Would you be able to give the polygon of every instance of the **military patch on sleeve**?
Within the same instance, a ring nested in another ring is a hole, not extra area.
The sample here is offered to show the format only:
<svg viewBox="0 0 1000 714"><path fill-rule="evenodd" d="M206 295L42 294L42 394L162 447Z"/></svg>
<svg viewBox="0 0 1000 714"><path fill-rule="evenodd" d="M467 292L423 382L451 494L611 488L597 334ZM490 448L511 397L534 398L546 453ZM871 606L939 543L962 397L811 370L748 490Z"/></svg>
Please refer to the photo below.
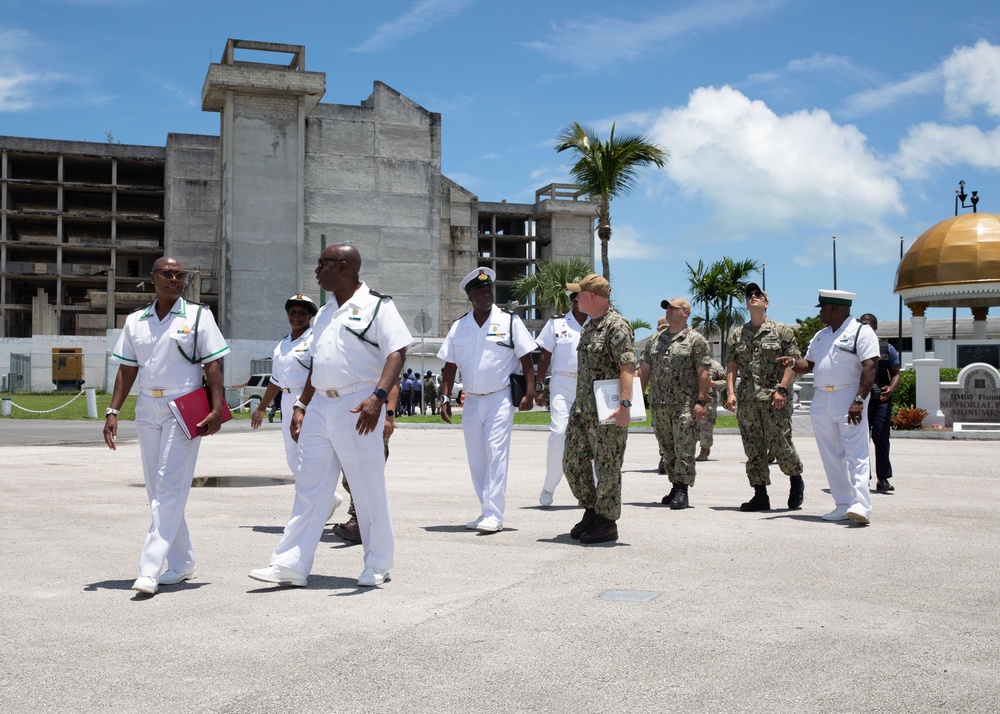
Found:
<svg viewBox="0 0 1000 714"><path fill-rule="evenodd" d="M625 340L626 336L624 332L619 331L611 335L610 340L609 340L612 345L617 347Z"/></svg>

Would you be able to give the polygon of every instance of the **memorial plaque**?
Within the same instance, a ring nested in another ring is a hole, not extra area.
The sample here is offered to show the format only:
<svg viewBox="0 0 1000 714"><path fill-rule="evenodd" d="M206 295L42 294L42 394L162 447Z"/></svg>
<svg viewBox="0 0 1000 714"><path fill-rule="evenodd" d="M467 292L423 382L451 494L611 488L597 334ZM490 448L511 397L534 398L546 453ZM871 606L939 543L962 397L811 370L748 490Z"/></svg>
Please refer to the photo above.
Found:
<svg viewBox="0 0 1000 714"><path fill-rule="evenodd" d="M942 383L941 388L941 409L945 416L945 425L950 427L956 422L989 423L1000 423L1000 372L990 365L979 363L965 367L960 374L956 383Z"/></svg>
<svg viewBox="0 0 1000 714"><path fill-rule="evenodd" d="M986 363L1000 370L1000 345L983 345L957 345L957 366L960 369L975 363Z"/></svg>

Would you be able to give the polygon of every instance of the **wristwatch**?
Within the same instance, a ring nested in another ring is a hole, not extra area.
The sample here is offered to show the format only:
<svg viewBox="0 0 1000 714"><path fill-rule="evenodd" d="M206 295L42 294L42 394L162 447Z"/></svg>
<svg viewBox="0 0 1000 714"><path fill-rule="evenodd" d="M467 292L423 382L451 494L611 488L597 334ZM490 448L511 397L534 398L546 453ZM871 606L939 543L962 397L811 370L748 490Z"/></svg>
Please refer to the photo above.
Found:
<svg viewBox="0 0 1000 714"><path fill-rule="evenodd" d="M388 401L388 394L385 389L378 388L372 393L385 403Z"/></svg>
<svg viewBox="0 0 1000 714"><path fill-rule="evenodd" d="M120 411L120 410L109 407L108 407L106 411L106 417L108 416L115 415L115 416L119 415Z"/></svg>
<svg viewBox="0 0 1000 714"><path fill-rule="evenodd" d="M788 392L788 390L785 386L781 385L779 385L775 388L777 392L787 396Z"/></svg>
<svg viewBox="0 0 1000 714"><path fill-rule="evenodd" d="M706 406L706 401L702 399L696 399L695 401L695 405Z"/></svg>
<svg viewBox="0 0 1000 714"><path fill-rule="evenodd" d="M544 384L541 382L536 381L534 384L534 390L537 392L542 392L544 389Z"/></svg>
<svg viewBox="0 0 1000 714"><path fill-rule="evenodd" d="M864 404L864 398L858 395L859 396L855 396L853 402L856 404Z"/></svg>
<svg viewBox="0 0 1000 714"><path fill-rule="evenodd" d="M627 408L629 408L633 405L629 399L622 399L620 402L620 406Z"/></svg>
<svg viewBox="0 0 1000 714"><path fill-rule="evenodd" d="M386 417L393 417L394 419L394 410L388 409L386 409L385 413Z"/></svg>

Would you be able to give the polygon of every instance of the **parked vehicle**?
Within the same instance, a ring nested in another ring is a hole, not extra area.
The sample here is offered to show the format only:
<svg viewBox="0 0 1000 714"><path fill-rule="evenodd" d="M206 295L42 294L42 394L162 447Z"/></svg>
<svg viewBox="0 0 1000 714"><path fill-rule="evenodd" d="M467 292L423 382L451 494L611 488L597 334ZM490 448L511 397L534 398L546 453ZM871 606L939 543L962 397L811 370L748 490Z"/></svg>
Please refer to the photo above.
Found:
<svg viewBox="0 0 1000 714"><path fill-rule="evenodd" d="M243 396L244 402L250 401L249 407L250 411L256 410L267 388L270 384L270 373L252 375L243 388Z"/></svg>

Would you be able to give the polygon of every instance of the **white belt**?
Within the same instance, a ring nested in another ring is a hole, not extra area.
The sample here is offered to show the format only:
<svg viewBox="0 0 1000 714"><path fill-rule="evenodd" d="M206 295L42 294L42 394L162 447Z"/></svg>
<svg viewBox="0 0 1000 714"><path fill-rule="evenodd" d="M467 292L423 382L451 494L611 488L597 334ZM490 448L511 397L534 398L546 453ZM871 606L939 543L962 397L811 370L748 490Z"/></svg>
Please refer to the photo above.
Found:
<svg viewBox="0 0 1000 714"><path fill-rule="evenodd" d="M856 388L858 385L838 385L834 386L817 386L816 389L828 392L833 392L851 388Z"/></svg>
<svg viewBox="0 0 1000 714"><path fill-rule="evenodd" d="M564 371L554 370L552 374L562 376L573 378L577 378L579 373L575 372L568 372Z"/></svg>
<svg viewBox="0 0 1000 714"><path fill-rule="evenodd" d="M365 390L369 390L374 392L375 383L357 383L336 389L329 389L325 390L319 389L315 390L317 394L331 398L336 398L356 393Z"/></svg>
<svg viewBox="0 0 1000 714"><path fill-rule="evenodd" d="M196 390L198 387L189 386L177 388L164 389L140 388L140 392L149 396L160 398L161 397L168 397L182 395Z"/></svg>
<svg viewBox="0 0 1000 714"><path fill-rule="evenodd" d="M491 392L485 393L475 393L466 391L464 392L466 396L472 395L473 396L488 396L505 390L505 388L500 388L502 389L495 390Z"/></svg>

